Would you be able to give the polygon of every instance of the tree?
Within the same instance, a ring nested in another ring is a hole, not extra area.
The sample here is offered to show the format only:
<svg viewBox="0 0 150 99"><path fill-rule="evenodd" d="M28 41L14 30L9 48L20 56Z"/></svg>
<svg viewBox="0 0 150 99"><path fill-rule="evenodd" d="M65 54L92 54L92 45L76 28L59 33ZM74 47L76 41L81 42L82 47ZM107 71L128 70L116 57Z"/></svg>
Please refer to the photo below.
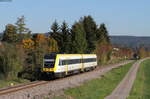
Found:
<svg viewBox="0 0 150 99"><path fill-rule="evenodd" d="M138 48L138 53L140 57L141 58L145 58L147 55L146 51L143 45L140 45L139 50Z"/></svg>
<svg viewBox="0 0 150 99"><path fill-rule="evenodd" d="M87 46L87 52L91 52L95 49L96 43L96 34L97 26L94 20L91 16L86 16L82 19L81 19L83 22L84 29L86 34Z"/></svg>
<svg viewBox="0 0 150 99"><path fill-rule="evenodd" d="M21 33L20 34L29 32L29 29L24 26L26 26L25 22L25 18L26 17L23 16L19 17L16 23L17 31L17 33Z"/></svg>
<svg viewBox="0 0 150 99"><path fill-rule="evenodd" d="M60 33L60 29L58 24L56 20L55 20L51 27L52 32L51 30L50 35L50 37L53 37L57 42L59 47L59 51L63 50L62 49L63 41L62 34Z"/></svg>
<svg viewBox="0 0 150 99"><path fill-rule="evenodd" d="M111 59L110 56L111 58L112 48L112 44L111 46L110 41L107 29L105 26L105 24L101 24L99 28L97 29L96 34L96 38L97 42L96 51L98 58L99 62L103 64L104 64L110 60Z"/></svg>
<svg viewBox="0 0 150 99"><path fill-rule="evenodd" d="M6 26L3 36L2 41L4 41L10 43L14 43L18 41L18 37L17 33L16 26L12 25L13 24L10 24L6 25Z"/></svg>
<svg viewBox="0 0 150 99"><path fill-rule="evenodd" d="M44 54L48 52L48 45L47 47L48 43L44 34L35 34L33 37L33 39L35 43L34 45L35 47L33 55L35 56L33 56L34 58L34 62L35 66L40 68L43 64L43 58Z"/></svg>
<svg viewBox="0 0 150 99"><path fill-rule="evenodd" d="M22 69L24 61L24 58L21 57L24 56L22 52L24 52L19 48L18 48L15 46L7 43L3 43L3 47L1 47L0 54L0 70L4 75L6 80L7 78L7 80L10 79L8 80L12 79L16 79L18 75L18 71L19 73Z"/></svg>
<svg viewBox="0 0 150 99"><path fill-rule="evenodd" d="M34 51L35 49L35 42L31 39L24 39L22 42L22 44L26 54L25 61L26 68L25 66L24 71L26 69L27 70L29 68L33 70L35 66L34 61L33 53L36 51Z"/></svg>
<svg viewBox="0 0 150 99"><path fill-rule="evenodd" d="M76 22L72 27L72 37L73 35L72 40L73 46L72 44L73 49L72 47L72 52L77 53L85 53L86 49L87 49L86 34L84 30L83 25L81 22Z"/></svg>
<svg viewBox="0 0 150 99"><path fill-rule="evenodd" d="M25 19L25 18L26 17L22 16L18 18L16 24L17 32L19 36L19 42L22 42L23 39L29 39L31 36L31 31L28 29L30 28L26 28Z"/></svg>
<svg viewBox="0 0 150 99"><path fill-rule="evenodd" d="M23 47L26 49L34 49L34 41L31 39L25 39L21 42L23 43Z"/></svg>
<svg viewBox="0 0 150 99"><path fill-rule="evenodd" d="M48 53L54 52L58 52L59 50L58 49L58 45L56 39L55 41L52 37L48 37L50 38L47 38L48 44Z"/></svg>
<svg viewBox="0 0 150 99"><path fill-rule="evenodd" d="M61 26L62 42L63 40L62 48L62 52L69 53L71 53L71 35L70 31L66 22L64 21Z"/></svg>
<svg viewBox="0 0 150 99"><path fill-rule="evenodd" d="M98 29L97 28L96 36L97 40L99 43L102 42L110 43L110 40L107 29L104 23L103 24L102 23Z"/></svg>
<svg viewBox="0 0 150 99"><path fill-rule="evenodd" d="M102 42L104 43L97 43L96 50L97 51L95 51L97 55L98 61L99 64L103 64L107 63L110 59L111 54L112 50L112 46L110 44L106 43Z"/></svg>

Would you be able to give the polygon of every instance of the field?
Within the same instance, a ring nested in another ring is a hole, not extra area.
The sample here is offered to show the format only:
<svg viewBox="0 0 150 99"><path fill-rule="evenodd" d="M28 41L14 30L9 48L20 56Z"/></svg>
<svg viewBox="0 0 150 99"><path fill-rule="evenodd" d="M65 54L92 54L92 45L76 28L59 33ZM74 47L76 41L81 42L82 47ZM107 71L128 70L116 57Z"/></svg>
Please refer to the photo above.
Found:
<svg viewBox="0 0 150 99"><path fill-rule="evenodd" d="M56 99L64 99L68 97L72 97L74 99L102 99L106 96L110 94L113 90L119 83L123 78L128 71L132 65L134 63L131 63L127 64L118 68L114 69L107 73L103 76L100 78L95 79L90 81L88 81L84 84L80 86L75 88L71 88L64 91L64 92L67 97L62 96L56 97L53 98Z"/></svg>
<svg viewBox="0 0 150 99"><path fill-rule="evenodd" d="M150 84L149 86L150 82L150 71L149 73L150 69L150 60L145 60L141 65L137 74L136 81L135 79L134 85L131 92L129 97L127 98L130 99L150 99Z"/></svg>

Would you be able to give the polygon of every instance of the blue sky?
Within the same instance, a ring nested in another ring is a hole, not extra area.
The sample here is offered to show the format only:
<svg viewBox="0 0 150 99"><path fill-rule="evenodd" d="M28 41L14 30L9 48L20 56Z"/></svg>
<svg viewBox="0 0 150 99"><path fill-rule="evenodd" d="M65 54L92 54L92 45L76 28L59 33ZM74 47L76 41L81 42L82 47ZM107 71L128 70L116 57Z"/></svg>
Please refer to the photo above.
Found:
<svg viewBox="0 0 150 99"><path fill-rule="evenodd" d="M0 32L1 32L5 29L5 25L9 23L13 24L16 22L17 18L23 15L26 17L26 21L27 27L28 27L33 31L31 32L36 32L41 33L48 32L52 23L56 18L60 24L63 20L64 20L70 24L68 25L71 25L82 16L89 15L90 15L94 18L97 23L98 24L105 23L108 29L110 35L122 35L143 36L150 36L150 0L12 0L12 2L0 2Z"/></svg>

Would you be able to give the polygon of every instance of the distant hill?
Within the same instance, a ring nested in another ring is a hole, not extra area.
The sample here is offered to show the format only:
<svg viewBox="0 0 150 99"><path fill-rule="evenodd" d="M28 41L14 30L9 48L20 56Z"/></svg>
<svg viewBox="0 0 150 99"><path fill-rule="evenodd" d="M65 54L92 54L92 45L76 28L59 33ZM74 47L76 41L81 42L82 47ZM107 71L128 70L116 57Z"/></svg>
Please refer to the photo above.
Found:
<svg viewBox="0 0 150 99"><path fill-rule="evenodd" d="M118 45L124 47L124 46L133 48L140 47L138 46L142 45L146 47L150 47L150 37L146 37L142 36L144 37L136 36L110 36L112 44Z"/></svg>

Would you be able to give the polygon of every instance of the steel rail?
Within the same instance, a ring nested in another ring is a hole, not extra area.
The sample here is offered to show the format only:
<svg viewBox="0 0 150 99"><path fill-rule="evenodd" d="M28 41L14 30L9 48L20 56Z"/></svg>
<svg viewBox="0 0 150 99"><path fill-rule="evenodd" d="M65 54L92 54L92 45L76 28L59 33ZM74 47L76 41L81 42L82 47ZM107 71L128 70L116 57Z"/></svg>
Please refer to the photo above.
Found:
<svg viewBox="0 0 150 99"><path fill-rule="evenodd" d="M49 82L47 81L33 81L35 82L25 83L27 84L22 84L18 85L5 88L1 88L0 91L0 95L4 95L7 94L21 90L25 89L30 88L41 85L46 84Z"/></svg>

